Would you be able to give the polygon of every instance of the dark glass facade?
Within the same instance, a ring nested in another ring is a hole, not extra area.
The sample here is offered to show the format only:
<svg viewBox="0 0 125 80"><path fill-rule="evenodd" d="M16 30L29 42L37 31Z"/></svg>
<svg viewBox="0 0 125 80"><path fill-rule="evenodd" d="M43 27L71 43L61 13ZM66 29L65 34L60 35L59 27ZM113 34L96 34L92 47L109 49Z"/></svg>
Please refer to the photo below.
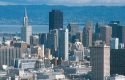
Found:
<svg viewBox="0 0 125 80"><path fill-rule="evenodd" d="M51 10L53 11L49 12L49 31L54 29L58 29L63 28L63 12L62 12L59 10Z"/></svg>

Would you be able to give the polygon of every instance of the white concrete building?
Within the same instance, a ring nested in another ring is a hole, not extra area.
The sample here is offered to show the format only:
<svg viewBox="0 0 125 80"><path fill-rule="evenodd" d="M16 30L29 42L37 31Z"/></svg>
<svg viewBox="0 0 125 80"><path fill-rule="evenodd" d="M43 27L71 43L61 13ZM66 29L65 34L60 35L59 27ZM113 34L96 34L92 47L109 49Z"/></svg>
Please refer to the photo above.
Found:
<svg viewBox="0 0 125 80"><path fill-rule="evenodd" d="M118 49L119 45L119 38L111 38L110 43L110 48L113 49Z"/></svg>
<svg viewBox="0 0 125 80"><path fill-rule="evenodd" d="M125 80L125 76L121 75L117 75L117 74L113 76L108 78L107 80Z"/></svg>
<svg viewBox="0 0 125 80"><path fill-rule="evenodd" d="M67 61L68 59L68 48L69 50L68 45L68 40L69 42L68 38L69 40L68 36L69 38L68 33L68 29L63 30L65 29L60 29L58 33L59 37L58 38L58 50L59 48L58 53L58 57L61 58L62 58Z"/></svg>
<svg viewBox="0 0 125 80"><path fill-rule="evenodd" d="M32 34L32 27L28 25L28 18L26 9L25 8L25 13L24 20L23 27L21 27L21 40L27 42L29 45L30 43L30 37Z"/></svg>

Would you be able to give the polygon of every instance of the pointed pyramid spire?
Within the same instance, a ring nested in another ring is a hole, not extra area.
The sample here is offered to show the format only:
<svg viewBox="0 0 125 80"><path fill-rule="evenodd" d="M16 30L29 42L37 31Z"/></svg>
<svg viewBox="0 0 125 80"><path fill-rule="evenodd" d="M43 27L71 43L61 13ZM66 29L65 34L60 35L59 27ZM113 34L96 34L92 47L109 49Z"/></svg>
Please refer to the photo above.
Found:
<svg viewBox="0 0 125 80"><path fill-rule="evenodd" d="M27 17L27 9L25 7L25 17Z"/></svg>
<svg viewBox="0 0 125 80"><path fill-rule="evenodd" d="M28 25L28 18L27 13L27 9L25 7L24 18L24 26L27 27Z"/></svg>

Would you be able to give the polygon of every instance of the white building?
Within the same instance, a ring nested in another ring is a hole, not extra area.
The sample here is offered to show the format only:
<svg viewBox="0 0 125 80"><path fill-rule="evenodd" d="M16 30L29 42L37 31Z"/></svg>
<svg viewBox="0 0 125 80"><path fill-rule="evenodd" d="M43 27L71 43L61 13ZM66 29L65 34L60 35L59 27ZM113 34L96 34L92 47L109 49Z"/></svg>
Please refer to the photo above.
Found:
<svg viewBox="0 0 125 80"><path fill-rule="evenodd" d="M71 49L72 50L71 53L72 55L73 53L72 58L75 58L72 60L79 61L85 60L84 59L84 48L82 43L77 41L73 44L73 45Z"/></svg>
<svg viewBox="0 0 125 80"><path fill-rule="evenodd" d="M119 38L111 38L110 43L110 48L113 49L118 49L119 45Z"/></svg>
<svg viewBox="0 0 125 80"><path fill-rule="evenodd" d="M34 58L30 58L26 59L28 58L24 59L20 59L16 58L18 59L14 59L14 67L16 68L25 69L29 69L42 68L44 67L44 63L43 59ZM30 65L30 66L29 67L29 65Z"/></svg>
<svg viewBox="0 0 125 80"><path fill-rule="evenodd" d="M125 76L121 75L117 75L117 74L113 76L108 78L107 80L125 80Z"/></svg>
<svg viewBox="0 0 125 80"><path fill-rule="evenodd" d="M65 29L60 29L58 33L59 37L58 38L58 57L61 58L62 58L67 61L68 59L68 38L69 40L68 36L69 38L68 33L68 29L63 30Z"/></svg>
<svg viewBox="0 0 125 80"><path fill-rule="evenodd" d="M21 26L21 37L22 41L24 41L28 43L29 45L30 43L30 37L32 34L32 27L28 25L28 18L26 8L25 10L24 23L22 28Z"/></svg>

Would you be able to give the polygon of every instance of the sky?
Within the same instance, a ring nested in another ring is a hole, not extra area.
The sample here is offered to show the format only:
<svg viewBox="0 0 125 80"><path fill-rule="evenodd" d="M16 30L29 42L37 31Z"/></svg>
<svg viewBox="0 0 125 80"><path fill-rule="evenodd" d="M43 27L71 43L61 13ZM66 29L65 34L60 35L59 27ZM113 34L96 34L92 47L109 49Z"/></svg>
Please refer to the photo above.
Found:
<svg viewBox="0 0 125 80"><path fill-rule="evenodd" d="M51 5L62 5L73 6L77 6L92 5L125 5L125 0L0 0L0 5L24 5L22 4L27 5L25 4L38 5L44 4Z"/></svg>

